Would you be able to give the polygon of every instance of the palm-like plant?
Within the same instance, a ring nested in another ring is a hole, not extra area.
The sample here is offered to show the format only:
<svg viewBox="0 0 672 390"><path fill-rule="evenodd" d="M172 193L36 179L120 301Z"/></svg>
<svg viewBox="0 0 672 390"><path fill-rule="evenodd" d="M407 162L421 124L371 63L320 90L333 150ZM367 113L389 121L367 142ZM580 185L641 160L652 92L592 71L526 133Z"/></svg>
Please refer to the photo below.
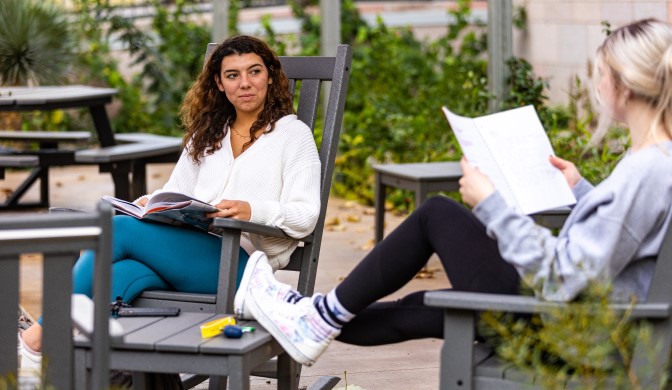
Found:
<svg viewBox="0 0 672 390"><path fill-rule="evenodd" d="M73 58L73 36L70 23L64 10L51 1L37 0L3 0L0 9L0 85L10 86L27 85L36 85L46 83L57 83L63 79Z"/></svg>

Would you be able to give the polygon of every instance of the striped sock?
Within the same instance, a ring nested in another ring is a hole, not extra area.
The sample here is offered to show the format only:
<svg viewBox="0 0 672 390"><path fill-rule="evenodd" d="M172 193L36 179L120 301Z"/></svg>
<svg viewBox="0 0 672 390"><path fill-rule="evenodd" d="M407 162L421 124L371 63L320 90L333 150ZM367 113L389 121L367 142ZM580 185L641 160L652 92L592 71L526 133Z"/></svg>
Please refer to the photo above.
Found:
<svg viewBox="0 0 672 390"><path fill-rule="evenodd" d="M325 321L336 329L340 329L355 316L342 306L337 297L334 289L329 292L326 296L316 296L314 300L314 304L320 315Z"/></svg>

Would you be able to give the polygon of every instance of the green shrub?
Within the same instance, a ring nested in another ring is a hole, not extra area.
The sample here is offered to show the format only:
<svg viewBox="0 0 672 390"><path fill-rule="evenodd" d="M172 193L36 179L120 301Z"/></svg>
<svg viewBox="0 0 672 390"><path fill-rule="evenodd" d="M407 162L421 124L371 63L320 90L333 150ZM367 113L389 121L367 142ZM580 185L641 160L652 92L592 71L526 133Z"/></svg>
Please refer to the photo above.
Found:
<svg viewBox="0 0 672 390"><path fill-rule="evenodd" d="M373 163L421 162L457 160L462 156L440 107L445 104L455 112L467 116L485 115L490 97L487 87L487 35L482 23L472 21L470 0L458 0L454 9L449 12L452 20L444 36L431 41L417 39L409 28L389 29L379 19L375 26L369 26L360 18L353 0L343 0L342 5L342 41L351 44L354 50L352 69L335 172L333 190L336 195L371 204L373 200ZM196 24L188 17L193 0L179 0L170 12L158 0L154 2L155 16L148 31L137 28L133 20L119 17L105 0L75 0L78 18L79 42L77 82L110 86L119 89L120 108L113 118L113 125L118 132L145 132L181 135L178 108L187 89L202 67L203 53L209 38L209 27ZM627 135L619 128L604 146L588 147L594 116L583 87L577 80L570 107L549 107L546 100L548 81L535 76L529 63L515 58L508 62L511 75L508 82L512 92L501 109L530 104L535 106L559 156L576 162L583 174L594 183L601 181L610 171L627 144ZM304 1L294 0L289 2L295 15L301 19L303 31L297 36L276 36L267 17L262 18L262 25L269 43L280 55L286 55L288 46L301 55L317 55L320 51L320 16L306 13L305 4L317 5L317 0ZM129 80L123 78L111 47L112 40L123 44L137 71ZM88 128L76 115L34 118L30 125L43 124L53 127ZM408 191L396 190L389 198L398 210L406 210L414 206ZM232 2L230 28L241 4ZM516 18L524 28L524 8ZM316 130L319 138L321 115Z"/></svg>
<svg viewBox="0 0 672 390"><path fill-rule="evenodd" d="M565 388L566 383L571 382L577 388L641 389L642 378L637 376L631 366L634 346L638 343L644 353L644 358L653 363L660 345L658 340L653 339L650 324L631 321L631 310L617 311L609 306L611 289L609 285L594 283L574 301L561 308L527 318L515 317L511 314L490 312L482 313L478 331L495 350L498 356L520 369L543 388L554 389Z"/></svg>
<svg viewBox="0 0 672 390"><path fill-rule="evenodd" d="M153 4L155 14L149 30L138 28L133 19L123 17L115 13L115 8L104 1L76 0L75 4L81 33L79 59L81 69L80 78L82 82L95 84L100 83L119 89L120 110L113 118L113 125L116 132L143 132L174 135L182 135L178 113L184 95L202 67L204 51L209 40L210 28L191 21L188 7L195 2L188 0L177 1L171 12L157 0ZM131 60L130 66L141 69L127 81L122 75L111 48L112 40L122 45Z"/></svg>
<svg viewBox="0 0 672 390"><path fill-rule="evenodd" d="M3 0L0 10L0 85L11 86L49 84L60 83L64 81L72 59L74 44L72 27L66 16L65 10L51 1L23 0Z"/></svg>
<svg viewBox="0 0 672 390"><path fill-rule="evenodd" d="M440 108L445 104L456 112L465 115L481 115L487 108L487 63L484 58L486 39L483 26L469 24L469 1L460 1L457 9L451 12L455 22L450 27L446 36L432 42L419 41L409 29L388 29L380 19L374 27L361 26L353 42L354 54L339 155L336 162L336 176L334 182L334 192L338 195L369 203L373 201L373 188L372 163L422 162L460 159L454 137ZM398 206L407 206L407 193L398 191L389 198Z"/></svg>

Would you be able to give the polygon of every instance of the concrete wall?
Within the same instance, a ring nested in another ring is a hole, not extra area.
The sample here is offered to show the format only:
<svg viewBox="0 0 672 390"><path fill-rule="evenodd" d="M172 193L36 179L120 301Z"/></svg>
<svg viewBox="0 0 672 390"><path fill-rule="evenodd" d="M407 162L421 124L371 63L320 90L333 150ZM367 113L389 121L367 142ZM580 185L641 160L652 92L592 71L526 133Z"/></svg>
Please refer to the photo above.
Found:
<svg viewBox="0 0 672 390"><path fill-rule="evenodd" d="M668 21L672 20L672 0L589 0L585 1L571 0L514 0L514 5L525 5L528 16L526 31L514 31L514 55L527 59L534 66L536 74L550 78L550 102L567 103L569 86L576 74L586 81L588 65L591 61L597 48L606 36L601 21L608 21L613 29L632 21L644 18L653 17Z"/></svg>

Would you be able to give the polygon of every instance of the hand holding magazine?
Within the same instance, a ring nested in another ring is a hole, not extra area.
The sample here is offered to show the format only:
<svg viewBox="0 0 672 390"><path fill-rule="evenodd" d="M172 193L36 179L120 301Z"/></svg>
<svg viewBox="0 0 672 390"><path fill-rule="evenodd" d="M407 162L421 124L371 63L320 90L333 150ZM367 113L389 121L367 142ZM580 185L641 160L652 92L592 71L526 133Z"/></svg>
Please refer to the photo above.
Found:
<svg viewBox="0 0 672 390"><path fill-rule="evenodd" d="M468 161L488 177L510 206L525 214L529 214L575 204L576 200L562 173L550 163L549 156L555 154L533 106L526 106L510 110L475 118L462 117L453 113L445 107L442 108L451 126L464 155Z"/></svg>
<svg viewBox="0 0 672 390"><path fill-rule="evenodd" d="M215 212L219 210L214 206L191 197L180 193L170 192L162 192L151 196L145 207L130 202L109 196L103 196L102 199L112 204L115 209L121 212L140 219L146 219L173 225L191 226L201 230L208 231L213 219L206 217L206 213Z"/></svg>

